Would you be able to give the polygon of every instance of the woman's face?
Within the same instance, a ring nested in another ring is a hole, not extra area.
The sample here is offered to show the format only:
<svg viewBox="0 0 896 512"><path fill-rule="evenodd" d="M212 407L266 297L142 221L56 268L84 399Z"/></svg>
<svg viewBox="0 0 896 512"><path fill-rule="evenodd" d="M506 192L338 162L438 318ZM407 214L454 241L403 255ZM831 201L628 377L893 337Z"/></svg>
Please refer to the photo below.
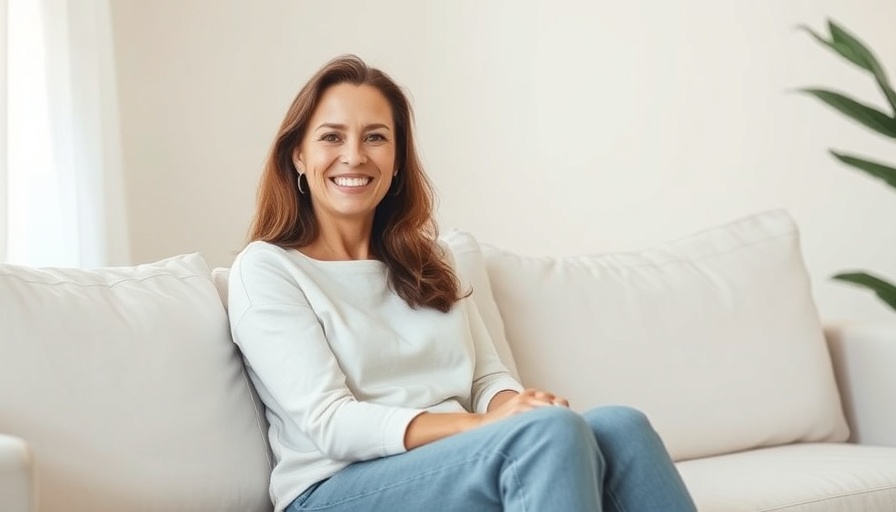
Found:
<svg viewBox="0 0 896 512"><path fill-rule="evenodd" d="M370 86L342 83L331 87L324 92L310 120L304 137L294 156L294 162L299 172L304 172L307 179L307 193L312 196L314 209L319 221L332 220L372 220L375 208L389 190L395 170L395 139L394 126L390 104L378 89Z"/></svg>

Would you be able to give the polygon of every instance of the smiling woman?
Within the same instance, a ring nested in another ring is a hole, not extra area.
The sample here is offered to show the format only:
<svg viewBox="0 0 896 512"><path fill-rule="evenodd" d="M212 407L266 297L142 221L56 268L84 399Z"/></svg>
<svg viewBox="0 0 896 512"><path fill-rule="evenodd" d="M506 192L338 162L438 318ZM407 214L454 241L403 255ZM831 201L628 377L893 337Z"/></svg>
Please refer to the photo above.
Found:
<svg viewBox="0 0 896 512"><path fill-rule="evenodd" d="M324 93L309 123L309 128L296 152L293 160L301 179L307 179L310 194L316 199L312 204L319 223L327 226L321 233L336 232L341 220L359 217L366 225L363 229L367 232L371 231L374 211L389 189L395 174L395 147L392 135L394 131L391 110L387 99L375 87L343 83L332 87ZM361 248L364 254L338 255L332 252L340 250L323 237L301 249L304 253L322 259L337 257L348 259L369 259L365 246Z"/></svg>
<svg viewBox="0 0 896 512"><path fill-rule="evenodd" d="M414 307L426 306L446 312L458 299L459 291L453 272L440 255L433 220L433 190L419 160L412 133L413 115L411 107L401 90L388 76L352 56L334 60L320 70L296 96L282 123L261 178L257 207L250 238L297 250L310 257L321 260L377 259L389 267L389 281L396 293Z"/></svg>
<svg viewBox="0 0 896 512"><path fill-rule="evenodd" d="M413 144L411 106L390 77L349 55L327 63L298 94L284 120L262 176L251 242L238 256L230 272L228 307L233 338L247 362L248 371L266 407L275 462L271 478L271 494L277 511L439 510L444 512L550 510L597 512L604 510L655 510L693 512L695 508L658 435L641 412L625 407L598 408L581 415L571 411L566 400L547 391L523 388L503 365L468 290L460 286L446 249L439 244L432 214L432 191Z"/></svg>

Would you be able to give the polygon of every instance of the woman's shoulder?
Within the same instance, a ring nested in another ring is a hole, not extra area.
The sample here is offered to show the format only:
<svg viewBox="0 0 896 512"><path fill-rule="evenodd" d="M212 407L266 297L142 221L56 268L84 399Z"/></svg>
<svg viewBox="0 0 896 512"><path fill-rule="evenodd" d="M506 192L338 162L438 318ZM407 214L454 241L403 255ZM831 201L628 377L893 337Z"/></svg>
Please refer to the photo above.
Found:
<svg viewBox="0 0 896 512"><path fill-rule="evenodd" d="M260 240L256 240L248 243L238 254L237 259L244 258L250 254L257 255L255 254L265 255L284 257L289 250L278 245L268 242Z"/></svg>
<svg viewBox="0 0 896 512"><path fill-rule="evenodd" d="M232 275L235 271L240 274L259 272L265 272L271 270L281 269L295 264L289 253L289 249L286 249L275 244L263 241L252 241L238 253L231 269Z"/></svg>
<svg viewBox="0 0 896 512"><path fill-rule="evenodd" d="M438 258L447 263L454 269L456 265L456 260L451 249L451 245L446 240L439 238L434 241L434 255Z"/></svg>

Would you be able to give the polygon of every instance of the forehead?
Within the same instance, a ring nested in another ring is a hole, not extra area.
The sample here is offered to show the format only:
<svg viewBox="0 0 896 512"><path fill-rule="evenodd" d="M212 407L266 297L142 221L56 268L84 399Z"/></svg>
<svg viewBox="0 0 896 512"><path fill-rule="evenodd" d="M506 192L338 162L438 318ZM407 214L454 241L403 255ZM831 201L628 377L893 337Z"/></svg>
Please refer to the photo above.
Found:
<svg viewBox="0 0 896 512"><path fill-rule="evenodd" d="M322 95L311 118L310 126L311 130L323 123L354 124L358 123L362 124L381 123L392 126L392 112L391 105L385 97L377 88L367 85L358 85L347 83L343 83L329 87Z"/></svg>

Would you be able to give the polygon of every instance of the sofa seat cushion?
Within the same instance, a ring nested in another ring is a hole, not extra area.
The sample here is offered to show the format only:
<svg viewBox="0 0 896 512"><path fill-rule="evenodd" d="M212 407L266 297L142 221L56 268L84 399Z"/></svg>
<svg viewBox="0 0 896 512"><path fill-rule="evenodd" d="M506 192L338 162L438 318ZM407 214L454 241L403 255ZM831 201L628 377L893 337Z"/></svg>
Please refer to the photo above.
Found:
<svg viewBox="0 0 896 512"><path fill-rule="evenodd" d="M678 468L701 512L827 512L896 510L896 448L834 443L809 443L774 447L687 461L678 463Z"/></svg>
<svg viewBox="0 0 896 512"><path fill-rule="evenodd" d="M231 340L227 317L204 259L198 253L170 258L153 264L103 269L38 269L0 264L0 432L22 437L33 449L41 510L200 512L205 511L267 511L272 508L268 494L269 454L239 356Z"/></svg>
<svg viewBox="0 0 896 512"><path fill-rule="evenodd" d="M523 384L565 395L576 410L607 404L636 406L648 415L677 461L799 441L844 441L848 434L819 317L811 294L809 277L802 261L797 226L786 211L776 210L754 215L671 242L639 251L564 258L530 257L483 245L490 283Z"/></svg>

